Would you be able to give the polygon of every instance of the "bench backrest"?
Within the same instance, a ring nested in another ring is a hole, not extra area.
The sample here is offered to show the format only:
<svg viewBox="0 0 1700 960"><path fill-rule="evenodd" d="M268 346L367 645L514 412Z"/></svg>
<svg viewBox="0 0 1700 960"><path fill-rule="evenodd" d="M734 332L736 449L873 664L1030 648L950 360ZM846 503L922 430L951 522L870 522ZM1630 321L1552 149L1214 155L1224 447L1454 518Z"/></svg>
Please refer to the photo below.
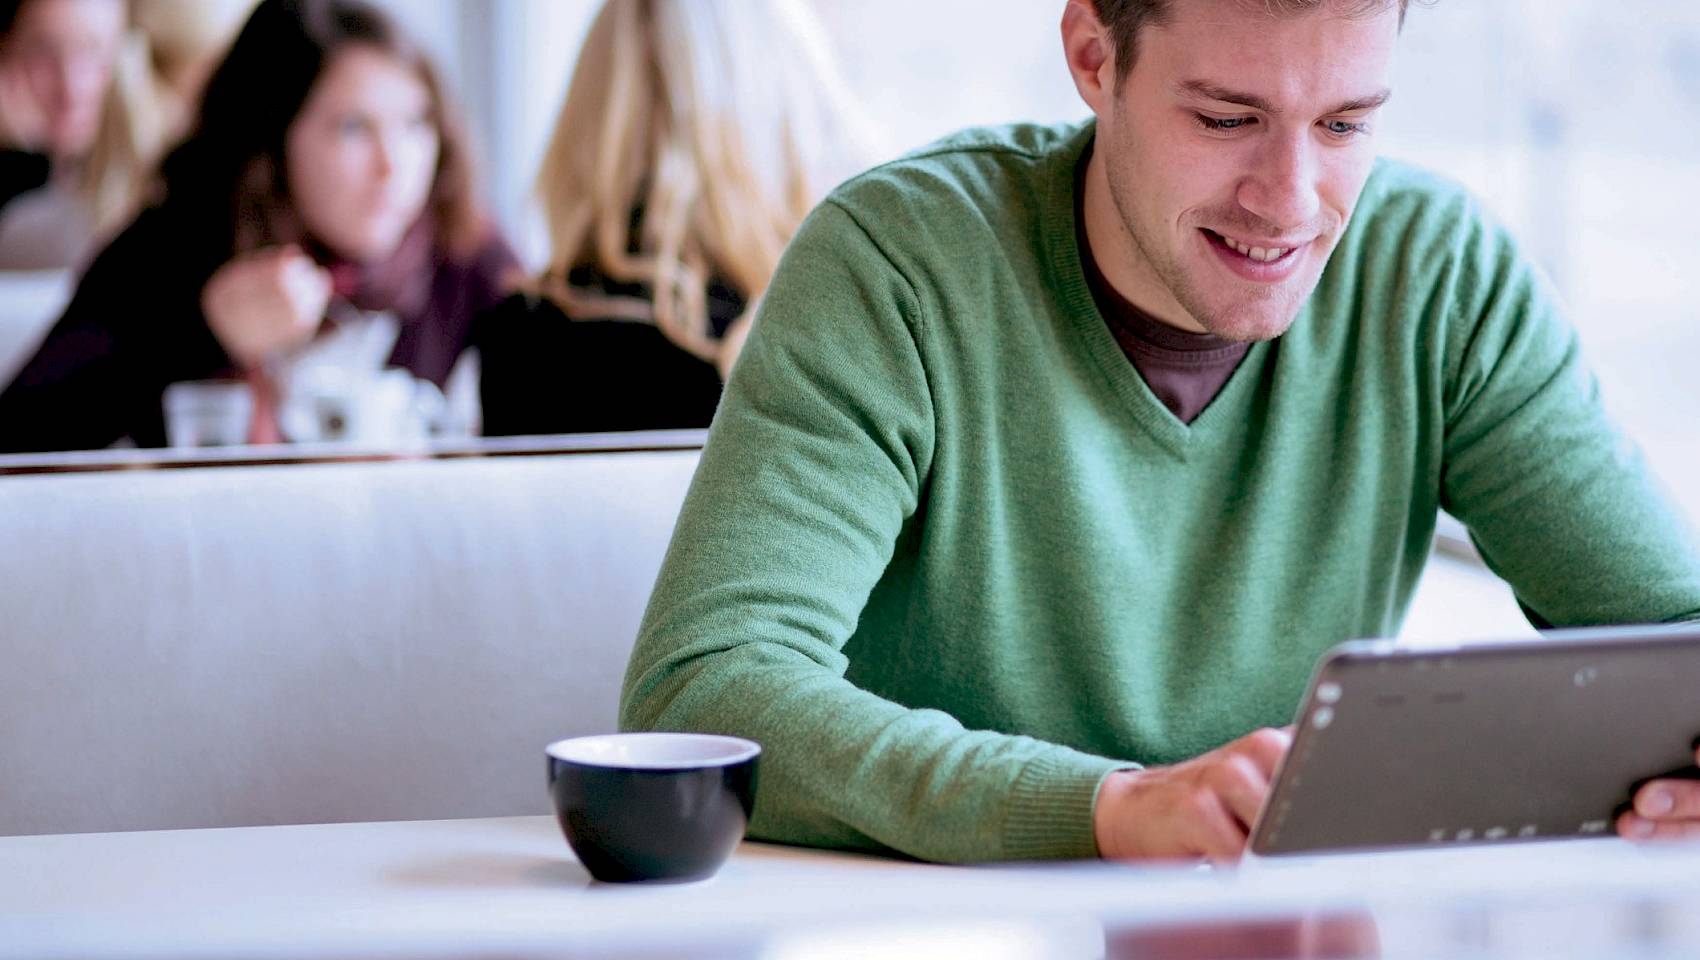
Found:
<svg viewBox="0 0 1700 960"><path fill-rule="evenodd" d="M368 820L478 817L546 812L543 746L556 737L613 730L623 668L698 454L694 450L361 464L331 464L0 477L0 835Z"/></svg>

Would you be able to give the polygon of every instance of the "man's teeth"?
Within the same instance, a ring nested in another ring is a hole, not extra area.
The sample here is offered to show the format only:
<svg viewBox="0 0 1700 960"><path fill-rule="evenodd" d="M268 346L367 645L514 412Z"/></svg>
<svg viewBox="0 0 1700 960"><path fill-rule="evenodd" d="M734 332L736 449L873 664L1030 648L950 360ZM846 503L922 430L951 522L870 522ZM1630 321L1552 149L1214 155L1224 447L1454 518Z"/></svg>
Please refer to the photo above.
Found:
<svg viewBox="0 0 1700 960"><path fill-rule="evenodd" d="M1288 253L1291 248L1274 248L1252 247L1224 235L1218 235L1227 246L1250 258L1262 262L1273 262Z"/></svg>

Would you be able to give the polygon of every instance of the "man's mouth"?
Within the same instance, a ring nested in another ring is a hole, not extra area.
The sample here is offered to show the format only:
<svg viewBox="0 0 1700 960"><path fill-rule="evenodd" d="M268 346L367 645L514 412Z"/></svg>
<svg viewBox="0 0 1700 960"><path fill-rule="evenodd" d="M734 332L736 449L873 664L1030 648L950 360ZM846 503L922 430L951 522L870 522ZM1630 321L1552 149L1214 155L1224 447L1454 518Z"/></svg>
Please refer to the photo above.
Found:
<svg viewBox="0 0 1700 960"><path fill-rule="evenodd" d="M1217 260L1236 278L1258 284L1282 284L1295 276L1308 262L1308 253L1315 240L1280 239L1236 237L1200 227L1200 232Z"/></svg>
<svg viewBox="0 0 1700 960"><path fill-rule="evenodd" d="M1279 245L1273 241L1247 241L1206 229L1202 230L1213 242L1257 263L1275 263L1288 257L1305 244L1290 242L1284 245Z"/></svg>

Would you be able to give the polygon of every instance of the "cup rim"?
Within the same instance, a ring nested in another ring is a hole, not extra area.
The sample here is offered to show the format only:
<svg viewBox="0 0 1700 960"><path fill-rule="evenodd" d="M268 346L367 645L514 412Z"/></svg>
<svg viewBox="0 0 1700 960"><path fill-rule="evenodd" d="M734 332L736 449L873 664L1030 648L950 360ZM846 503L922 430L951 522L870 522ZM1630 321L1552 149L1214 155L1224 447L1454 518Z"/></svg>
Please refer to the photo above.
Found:
<svg viewBox="0 0 1700 960"><path fill-rule="evenodd" d="M656 770L684 770L728 767L753 759L761 753L761 746L753 740L723 735L676 732L632 732L571 737L555 741L544 747L549 758L568 764L609 769ZM682 757L676 754L672 756L610 758L594 753L612 742L658 750L688 746L703 748L701 755Z"/></svg>

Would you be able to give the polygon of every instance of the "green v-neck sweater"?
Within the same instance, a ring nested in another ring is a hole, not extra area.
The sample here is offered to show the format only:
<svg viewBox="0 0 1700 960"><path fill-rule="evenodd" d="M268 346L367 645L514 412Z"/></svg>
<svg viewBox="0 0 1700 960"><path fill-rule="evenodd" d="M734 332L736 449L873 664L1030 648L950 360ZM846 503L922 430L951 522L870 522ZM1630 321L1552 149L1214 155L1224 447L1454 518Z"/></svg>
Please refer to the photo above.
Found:
<svg viewBox="0 0 1700 960"><path fill-rule="evenodd" d="M1183 426L1149 391L1098 314L1081 270L1072 200L1074 165L1094 132L1092 125L974 130L850 180L810 215L785 254L719 409L625 676L622 727L740 734L764 745L752 836L804 844L883 848L945 861L1092 856L1095 791L1109 771L1188 759L1260 727L1289 723L1316 659L1333 643L1396 633L1427 559L1439 508L1459 517L1535 619L1555 626L1700 618L1700 542L1607 417L1549 288L1511 240L1453 185L1386 161L1378 164L1314 294L1285 336L1255 346L1203 415Z"/></svg>

